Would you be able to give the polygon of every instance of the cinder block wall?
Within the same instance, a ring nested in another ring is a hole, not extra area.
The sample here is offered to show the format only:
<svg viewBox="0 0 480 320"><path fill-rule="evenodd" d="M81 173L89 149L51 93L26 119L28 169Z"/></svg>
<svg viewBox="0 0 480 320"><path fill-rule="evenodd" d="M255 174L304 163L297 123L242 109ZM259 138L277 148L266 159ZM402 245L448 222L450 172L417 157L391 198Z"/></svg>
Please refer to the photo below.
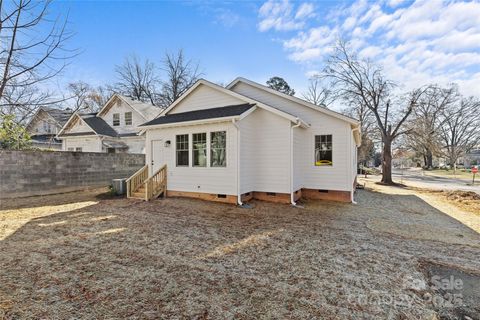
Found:
<svg viewBox="0 0 480 320"><path fill-rule="evenodd" d="M29 151L12 151L0 150L0 198L8 198L50 194L78 190L90 187L109 186L113 178L126 178L145 165L145 154L132 154L122 153L118 154L75 152Z"/></svg>

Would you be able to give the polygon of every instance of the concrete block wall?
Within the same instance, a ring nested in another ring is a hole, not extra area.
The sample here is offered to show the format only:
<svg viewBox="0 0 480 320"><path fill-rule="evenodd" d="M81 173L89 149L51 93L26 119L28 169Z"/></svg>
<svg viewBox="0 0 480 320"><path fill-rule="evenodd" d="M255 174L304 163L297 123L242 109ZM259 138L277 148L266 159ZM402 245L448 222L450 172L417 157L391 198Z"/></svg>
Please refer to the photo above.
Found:
<svg viewBox="0 0 480 320"><path fill-rule="evenodd" d="M107 186L111 184L111 180L117 178L126 178L145 165L145 155L124 153L114 154L105 153L73 152L33 151L14 151L0 150L0 198L8 198L50 194L78 190L93 187Z"/></svg>

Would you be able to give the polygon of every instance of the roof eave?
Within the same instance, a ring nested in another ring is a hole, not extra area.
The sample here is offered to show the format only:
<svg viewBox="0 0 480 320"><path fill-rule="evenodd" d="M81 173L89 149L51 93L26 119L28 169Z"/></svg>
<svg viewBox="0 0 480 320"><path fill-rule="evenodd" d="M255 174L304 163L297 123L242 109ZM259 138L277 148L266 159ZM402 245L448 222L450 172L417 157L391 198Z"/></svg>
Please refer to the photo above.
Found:
<svg viewBox="0 0 480 320"><path fill-rule="evenodd" d="M275 94L284 98L300 104L311 109L319 111L336 118L347 122L351 124L358 124L358 120L351 118L340 113L335 111L314 105L304 100L294 96L290 96L282 93L275 90L242 77L236 77L231 83L226 86L226 89L231 90L234 86L240 82L243 82L247 84L268 92Z"/></svg>
<svg viewBox="0 0 480 320"><path fill-rule="evenodd" d="M141 126L138 127L140 130L139 134L143 134L143 132L149 129L157 129L170 127L189 126L193 125L213 123L224 122L228 122L234 120L239 120L241 115L236 115L238 116L234 116L215 118L203 119L197 120L177 122L161 124L157 124Z"/></svg>

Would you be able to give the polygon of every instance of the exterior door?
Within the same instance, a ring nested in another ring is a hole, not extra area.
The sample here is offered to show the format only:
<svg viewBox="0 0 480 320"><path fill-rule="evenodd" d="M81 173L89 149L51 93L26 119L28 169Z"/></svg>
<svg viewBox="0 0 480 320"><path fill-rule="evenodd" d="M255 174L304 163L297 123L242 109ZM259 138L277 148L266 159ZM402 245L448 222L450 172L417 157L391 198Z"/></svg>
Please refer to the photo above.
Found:
<svg viewBox="0 0 480 320"><path fill-rule="evenodd" d="M165 149L163 140L152 140L151 142L152 152L151 169L151 174L152 174L158 170L159 168L165 164L165 155L164 153Z"/></svg>

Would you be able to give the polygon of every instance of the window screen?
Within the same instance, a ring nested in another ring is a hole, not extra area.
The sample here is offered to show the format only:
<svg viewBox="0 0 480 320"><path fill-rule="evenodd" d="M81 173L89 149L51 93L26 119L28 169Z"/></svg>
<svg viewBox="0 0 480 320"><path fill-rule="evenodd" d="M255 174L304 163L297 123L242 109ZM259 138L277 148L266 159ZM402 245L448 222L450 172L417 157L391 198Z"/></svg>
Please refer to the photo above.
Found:
<svg viewBox="0 0 480 320"><path fill-rule="evenodd" d="M188 134L183 134L185 135L177 135L176 138L176 165L179 166L189 166L189 138Z"/></svg>
<svg viewBox="0 0 480 320"><path fill-rule="evenodd" d="M333 165L332 142L332 135L315 135L315 166L329 166Z"/></svg>
<svg viewBox="0 0 480 320"><path fill-rule="evenodd" d="M193 166L204 167L206 167L207 161L207 154L206 150L207 144L206 137L207 137L206 133L195 133L197 134L192 134L192 150L193 150L192 154L193 158L192 160Z"/></svg>
<svg viewBox="0 0 480 320"><path fill-rule="evenodd" d="M120 114L118 113L114 113L113 116L113 126L119 126L120 124Z"/></svg>
<svg viewBox="0 0 480 320"><path fill-rule="evenodd" d="M211 154L211 167L226 167L226 131L220 131L218 132L211 132L210 150Z"/></svg>
<svg viewBox="0 0 480 320"><path fill-rule="evenodd" d="M125 112L125 125L132 125L132 112Z"/></svg>

